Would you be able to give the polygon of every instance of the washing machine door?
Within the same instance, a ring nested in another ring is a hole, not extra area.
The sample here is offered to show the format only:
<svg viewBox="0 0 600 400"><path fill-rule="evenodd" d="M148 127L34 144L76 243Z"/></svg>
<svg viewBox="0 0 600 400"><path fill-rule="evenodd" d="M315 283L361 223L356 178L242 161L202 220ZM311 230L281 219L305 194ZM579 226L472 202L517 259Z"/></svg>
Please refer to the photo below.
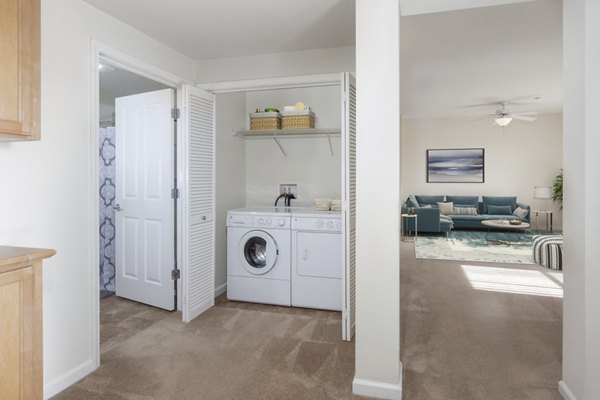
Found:
<svg viewBox="0 0 600 400"><path fill-rule="evenodd" d="M276 264L279 253L277 244L271 235L264 231L258 230L254 230L246 233L240 240L238 251L241 264L246 271L254 275L263 275L271 271Z"/></svg>

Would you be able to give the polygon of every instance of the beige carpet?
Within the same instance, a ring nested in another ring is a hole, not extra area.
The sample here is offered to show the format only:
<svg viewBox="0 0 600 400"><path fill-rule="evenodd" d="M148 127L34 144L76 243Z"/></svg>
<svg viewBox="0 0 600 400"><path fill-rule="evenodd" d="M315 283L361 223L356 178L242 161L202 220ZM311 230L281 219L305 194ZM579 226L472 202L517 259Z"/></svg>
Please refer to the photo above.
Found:
<svg viewBox="0 0 600 400"><path fill-rule="evenodd" d="M353 343L342 342L340 313L228 302L221 296L216 306L189 324L181 324L181 314L173 313L102 355L102 366L92 374L53 398L56 399L130 399L134 400L151 399L241 399L352 399L351 389L354 367Z"/></svg>
<svg viewBox="0 0 600 400"><path fill-rule="evenodd" d="M77 399L106 400L192 399L207 400L352 399L351 384L354 373L354 344L340 341L340 313L229 302L221 295L216 306L190 324L182 325L180 313L170 313L160 318L153 309L139 315L137 306L126 305L113 315L113 323L141 328L151 316L159 320L128 339L121 336L121 342L103 354L101 368L53 398L57 400ZM401 296L401 355L404 366L404 400L561 400L556 384L561 378L561 320L560 273L550 273L541 267L533 266L415 259L412 243L402 243ZM125 317L127 308L139 317Z"/></svg>
<svg viewBox="0 0 600 400"><path fill-rule="evenodd" d="M100 300L100 350L102 354L114 348L135 335L157 322L168 316L170 312L119 297L115 295L111 295Z"/></svg>
<svg viewBox="0 0 600 400"><path fill-rule="evenodd" d="M402 242L403 250L401 276L401 354L404 370L404 400L562 400L556 388L561 377L562 323L561 273L551 272L539 266L531 265L501 264L435 260L415 260L412 244Z"/></svg>

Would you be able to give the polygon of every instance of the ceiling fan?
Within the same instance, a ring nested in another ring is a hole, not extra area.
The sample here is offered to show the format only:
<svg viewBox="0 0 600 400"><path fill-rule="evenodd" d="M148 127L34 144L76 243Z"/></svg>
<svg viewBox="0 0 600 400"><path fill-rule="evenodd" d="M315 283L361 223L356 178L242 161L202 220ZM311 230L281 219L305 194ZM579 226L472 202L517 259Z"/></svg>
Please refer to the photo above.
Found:
<svg viewBox="0 0 600 400"><path fill-rule="evenodd" d="M501 102L497 104L502 107L493 114L488 114L488 116L495 117L494 121L498 126L502 127L506 127L513 119L525 121L532 122L536 120L537 112L512 113L505 107L510 103L506 102Z"/></svg>

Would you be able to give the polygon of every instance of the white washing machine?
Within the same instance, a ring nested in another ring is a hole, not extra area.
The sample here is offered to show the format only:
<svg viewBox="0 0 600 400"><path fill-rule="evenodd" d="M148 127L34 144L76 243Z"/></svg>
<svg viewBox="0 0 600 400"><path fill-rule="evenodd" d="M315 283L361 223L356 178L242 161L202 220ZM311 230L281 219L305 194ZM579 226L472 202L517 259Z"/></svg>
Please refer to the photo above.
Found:
<svg viewBox="0 0 600 400"><path fill-rule="evenodd" d="M338 311L342 310L342 259L343 249L341 215L340 211L325 211L299 210L292 212L291 224L292 234L292 305L300 307L334 310Z"/></svg>
<svg viewBox="0 0 600 400"><path fill-rule="evenodd" d="M291 306L291 233L290 228L291 216L289 208L262 207L253 207L231 210L227 214L227 298L231 300Z"/></svg>

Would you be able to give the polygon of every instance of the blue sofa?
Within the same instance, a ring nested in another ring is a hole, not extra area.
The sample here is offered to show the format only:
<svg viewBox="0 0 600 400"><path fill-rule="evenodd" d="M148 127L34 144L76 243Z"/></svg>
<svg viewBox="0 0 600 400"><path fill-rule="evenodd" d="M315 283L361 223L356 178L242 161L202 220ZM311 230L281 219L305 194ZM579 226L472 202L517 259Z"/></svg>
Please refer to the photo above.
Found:
<svg viewBox="0 0 600 400"><path fill-rule="evenodd" d="M445 233L457 228L484 228L481 224L482 220L499 219L520 219L529 223L531 211L529 205L518 202L516 196L482 196L482 200L477 196L412 195L406 200L404 212L409 207L414 208L417 215L418 225L418 232ZM441 214L437 202L453 202L453 212L448 214L446 219ZM406 220L404 228L408 230L414 230L414 220Z"/></svg>

